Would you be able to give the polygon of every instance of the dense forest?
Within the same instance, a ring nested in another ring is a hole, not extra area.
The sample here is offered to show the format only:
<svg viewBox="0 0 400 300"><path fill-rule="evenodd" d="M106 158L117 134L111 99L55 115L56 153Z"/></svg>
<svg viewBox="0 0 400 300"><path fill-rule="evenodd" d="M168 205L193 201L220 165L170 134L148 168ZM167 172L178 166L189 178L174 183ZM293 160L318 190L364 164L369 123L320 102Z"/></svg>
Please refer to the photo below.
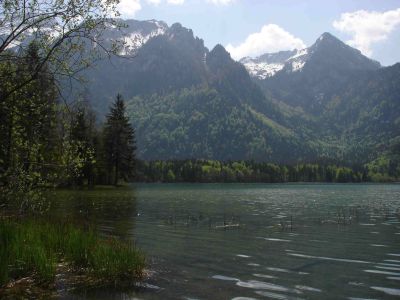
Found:
<svg viewBox="0 0 400 300"><path fill-rule="evenodd" d="M143 182L195 182L208 183L212 182L229 183L275 183L298 182L324 182L331 183L382 182L398 181L398 171L393 164L386 169L385 163L360 166L347 167L334 164L328 164L324 163L316 164L309 164L305 163L294 165L281 165L270 163L250 161L234 161L226 162L206 160L188 160L184 161L138 161L137 180Z"/></svg>
<svg viewBox="0 0 400 300"><path fill-rule="evenodd" d="M0 132L1 136L0 153L0 180L2 188L8 193L23 193L40 186L75 186L101 184L118 184L119 180L129 181L134 178L135 155L136 143L133 129L126 116L125 105L121 95L117 96L103 125L96 121L96 117L87 103L80 101L67 105L61 101L56 89L55 78L48 73L45 64L34 78L21 88L8 94L9 90L28 78L30 71L36 69L40 61L40 53L38 45L33 42L28 47L26 53L21 53L18 62L5 62L0 64L2 83L0 92L3 97L0 108Z"/></svg>

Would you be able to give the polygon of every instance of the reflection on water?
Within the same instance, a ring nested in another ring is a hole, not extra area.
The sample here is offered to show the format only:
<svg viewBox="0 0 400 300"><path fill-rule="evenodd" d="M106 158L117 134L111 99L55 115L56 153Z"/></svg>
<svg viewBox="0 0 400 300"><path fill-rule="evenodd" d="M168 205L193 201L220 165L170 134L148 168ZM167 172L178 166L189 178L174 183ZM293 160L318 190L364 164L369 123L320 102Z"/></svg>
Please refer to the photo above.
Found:
<svg viewBox="0 0 400 300"><path fill-rule="evenodd" d="M400 185L254 185L232 184L175 185L147 184L118 189L100 189L89 191L57 191L54 195L54 214L89 224L95 224L102 234L135 241L148 255L151 275L147 280L135 289L117 291L107 288L66 293L65 298L86 299L339 299L388 299L399 296L400 262Z"/></svg>

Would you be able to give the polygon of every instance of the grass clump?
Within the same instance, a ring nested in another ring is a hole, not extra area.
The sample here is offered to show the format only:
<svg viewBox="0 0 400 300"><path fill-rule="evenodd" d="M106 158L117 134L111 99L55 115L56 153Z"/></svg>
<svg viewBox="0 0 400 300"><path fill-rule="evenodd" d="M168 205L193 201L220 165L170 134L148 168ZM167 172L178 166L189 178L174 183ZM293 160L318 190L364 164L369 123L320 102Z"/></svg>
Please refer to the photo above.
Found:
<svg viewBox="0 0 400 300"><path fill-rule="evenodd" d="M84 274L88 278L116 284L124 282L132 282L141 278L145 265L145 259L142 253L131 244L125 243L113 238L106 240L100 238L93 229L84 230L69 224L34 220L26 221L20 221L0 220L0 286L4 286L12 280L16 280L20 278L29 276L33 277L36 283L43 284L49 284L53 282L58 271L56 266L61 262L68 265L68 269L80 274Z"/></svg>

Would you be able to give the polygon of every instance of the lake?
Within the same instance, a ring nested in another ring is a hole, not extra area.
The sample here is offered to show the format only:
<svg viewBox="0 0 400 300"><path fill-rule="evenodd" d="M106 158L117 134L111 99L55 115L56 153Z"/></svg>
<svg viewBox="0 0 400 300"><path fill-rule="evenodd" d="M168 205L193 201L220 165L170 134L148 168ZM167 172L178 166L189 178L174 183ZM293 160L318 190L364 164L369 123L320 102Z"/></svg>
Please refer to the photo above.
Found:
<svg viewBox="0 0 400 300"><path fill-rule="evenodd" d="M400 185L356 184L162 184L140 184L118 189L98 189L91 191L56 191L54 196L53 210L56 215L93 222L103 235L134 241L147 255L149 266L149 277L137 289L117 290L107 288L61 293L67 299L231 299L239 300L258 299L392 299L400 297Z"/></svg>

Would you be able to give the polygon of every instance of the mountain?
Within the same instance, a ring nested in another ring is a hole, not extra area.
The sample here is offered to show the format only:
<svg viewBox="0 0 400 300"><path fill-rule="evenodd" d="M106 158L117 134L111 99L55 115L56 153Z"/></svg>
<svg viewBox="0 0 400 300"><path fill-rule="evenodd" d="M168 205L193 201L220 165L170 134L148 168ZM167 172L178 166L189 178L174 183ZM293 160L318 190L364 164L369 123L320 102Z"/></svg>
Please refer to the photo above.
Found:
<svg viewBox="0 0 400 300"><path fill-rule="evenodd" d="M88 81L85 92L100 116L104 116L110 103L118 92L122 93L128 103L129 113L137 134L139 157L145 159L178 159L197 158L227 160L248 159L289 163L301 161L333 161L351 164L361 164L379 159L380 151L387 153L385 157L393 157L392 149L397 149L399 121L399 81L398 66L383 68L379 63L368 58L328 33L324 33L310 48L263 55L257 58L246 58L237 63L221 45L215 46L211 51L204 46L203 40L195 36L191 30L177 23L170 26L158 21L135 21L131 20L122 34L115 28L108 28L105 37L106 41L122 37L127 46L121 50L120 56L99 62L83 74Z"/></svg>
<svg viewBox="0 0 400 300"><path fill-rule="evenodd" d="M326 156L341 161L360 163L376 159L383 152L387 151L400 135L399 129L400 119L400 107L399 103L400 91L398 87L400 83L399 65L382 68L379 63L366 57L359 51L347 45L329 33L323 33L311 47L298 51L297 50L263 55L255 59L246 58L241 61L249 71L254 81L272 98L277 99L289 107L298 109L311 118L314 122L312 131L324 146L318 156ZM269 76L261 76L252 72L255 63L276 63L267 59L279 57L280 69Z"/></svg>
<svg viewBox="0 0 400 300"><path fill-rule="evenodd" d="M359 51L347 45L329 33L323 33L311 47L297 51L297 50L291 52L292 55L280 64L280 69L270 76L265 77L257 76L253 76L263 90L271 96L280 100L291 106L300 108L309 113L319 114L324 110L327 103L334 96L343 91L349 81L363 76L367 73L378 69L381 67L379 63L366 57ZM252 70L255 68L246 61L243 62L248 70ZM267 57L267 54L260 57ZM269 66L264 70L268 70Z"/></svg>
<svg viewBox="0 0 400 300"><path fill-rule="evenodd" d="M139 95L157 93L166 93L183 88L201 84L206 82L205 57L208 51L201 39L194 37L193 32L177 23L169 27L165 23L153 21L130 22L126 21L124 36L135 37L132 41L143 41L143 44L130 42L127 44L135 44L135 46L121 52L121 56L114 56L96 63L93 68L86 70L81 75L87 80L86 91L86 97L93 100L96 105L94 105L100 115L104 115L115 96L118 92L129 98ZM111 41L119 38L121 34L117 28L109 28L104 35Z"/></svg>
<svg viewBox="0 0 400 300"><path fill-rule="evenodd" d="M196 158L228 160L251 159L261 161L270 160L282 162L297 162L299 158L310 159L314 154L311 146L303 142L301 136L291 126L291 121L288 116L284 115L280 108L263 94L260 88L252 81L245 68L240 63L233 61L229 54L220 44L210 51L207 51L203 64L205 79L201 84L189 86L183 89L177 88L173 91L137 96L128 101L128 109L137 130L137 137L139 146L139 156L144 159L181 159Z"/></svg>
<svg viewBox="0 0 400 300"><path fill-rule="evenodd" d="M351 70L374 70L380 67L379 62L374 61L362 55L360 51L347 45L329 33L323 33L311 47L298 50L286 51L282 51L275 53L267 53L255 58L247 57L241 59L240 61L246 68L252 77L262 80L273 76L277 74L280 75L280 71L287 73L302 71L307 63L307 69L311 65L315 66L322 63L322 68L328 68L341 69L346 71Z"/></svg>

